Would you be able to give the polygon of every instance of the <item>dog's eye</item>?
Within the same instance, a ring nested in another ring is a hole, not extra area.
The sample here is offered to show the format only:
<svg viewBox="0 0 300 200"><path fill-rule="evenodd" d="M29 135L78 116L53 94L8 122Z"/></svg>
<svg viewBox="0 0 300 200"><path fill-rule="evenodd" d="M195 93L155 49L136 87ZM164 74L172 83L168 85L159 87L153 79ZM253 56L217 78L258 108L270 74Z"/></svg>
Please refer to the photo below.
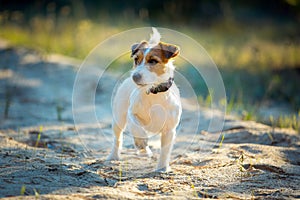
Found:
<svg viewBox="0 0 300 200"><path fill-rule="evenodd" d="M150 59L148 62L149 64L154 65L158 63L158 61L154 59Z"/></svg>

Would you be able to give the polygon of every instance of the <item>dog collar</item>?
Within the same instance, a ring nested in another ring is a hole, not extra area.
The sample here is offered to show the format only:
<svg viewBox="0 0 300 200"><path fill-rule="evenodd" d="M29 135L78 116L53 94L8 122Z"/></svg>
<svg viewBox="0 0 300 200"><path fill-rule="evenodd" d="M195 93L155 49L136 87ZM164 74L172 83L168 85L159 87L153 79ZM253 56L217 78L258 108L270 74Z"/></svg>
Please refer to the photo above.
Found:
<svg viewBox="0 0 300 200"><path fill-rule="evenodd" d="M166 92L172 85L174 81L174 78L172 77L170 77L167 82L160 83L159 85L151 87L146 93L148 94L153 93L151 94L156 94L162 92Z"/></svg>

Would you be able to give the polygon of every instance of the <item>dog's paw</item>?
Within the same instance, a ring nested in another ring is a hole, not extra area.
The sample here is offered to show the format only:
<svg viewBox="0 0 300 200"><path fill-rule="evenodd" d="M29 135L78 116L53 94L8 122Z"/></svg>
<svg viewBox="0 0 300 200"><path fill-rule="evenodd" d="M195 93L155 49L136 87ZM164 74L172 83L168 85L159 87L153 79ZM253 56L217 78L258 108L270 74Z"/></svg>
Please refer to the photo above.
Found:
<svg viewBox="0 0 300 200"><path fill-rule="evenodd" d="M116 161L120 160L120 156L117 154L111 154L106 158L106 162L112 161Z"/></svg>
<svg viewBox="0 0 300 200"><path fill-rule="evenodd" d="M149 149L149 145L148 147L147 145L145 149L141 149L137 150L137 155L145 157L147 157L151 158L153 155L153 154L150 148Z"/></svg>
<svg viewBox="0 0 300 200"><path fill-rule="evenodd" d="M170 166L165 166L167 167L157 167L157 170L156 168L155 172L160 173L167 173L172 172L172 170Z"/></svg>
<svg viewBox="0 0 300 200"><path fill-rule="evenodd" d="M153 154L149 147L146 147L147 156L150 158L154 157L153 156Z"/></svg>

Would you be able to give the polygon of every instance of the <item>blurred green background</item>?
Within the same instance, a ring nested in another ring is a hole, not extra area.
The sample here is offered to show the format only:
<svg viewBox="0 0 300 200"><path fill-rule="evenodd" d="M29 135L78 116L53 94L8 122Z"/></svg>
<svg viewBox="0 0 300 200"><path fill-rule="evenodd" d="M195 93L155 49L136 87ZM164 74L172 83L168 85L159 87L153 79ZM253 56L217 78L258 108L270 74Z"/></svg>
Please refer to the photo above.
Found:
<svg viewBox="0 0 300 200"><path fill-rule="evenodd" d="M35 49L42 53L58 53L82 59L100 42L113 34L133 28L147 26L170 28L186 34L200 43L208 52L217 65L223 77L226 89L228 101L227 111L245 120L255 120L276 126L293 128L299 131L300 102L300 0L282 0L248 1L226 0L219 1L209 0L165 0L124 1L60 0L34 0L30 1L0 0L0 37L9 41L13 44ZM203 105L210 103L209 95L205 87L201 83L197 86L202 94L198 98Z"/></svg>

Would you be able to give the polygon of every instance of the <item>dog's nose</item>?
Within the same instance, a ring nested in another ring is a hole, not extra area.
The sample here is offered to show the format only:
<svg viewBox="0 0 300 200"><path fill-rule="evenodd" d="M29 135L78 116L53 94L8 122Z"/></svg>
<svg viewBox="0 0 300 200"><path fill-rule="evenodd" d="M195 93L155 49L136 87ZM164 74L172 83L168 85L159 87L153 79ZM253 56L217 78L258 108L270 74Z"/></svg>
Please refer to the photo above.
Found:
<svg viewBox="0 0 300 200"><path fill-rule="evenodd" d="M140 81L142 77L140 73L134 73L132 77L134 81L135 83L136 81L136 83Z"/></svg>

